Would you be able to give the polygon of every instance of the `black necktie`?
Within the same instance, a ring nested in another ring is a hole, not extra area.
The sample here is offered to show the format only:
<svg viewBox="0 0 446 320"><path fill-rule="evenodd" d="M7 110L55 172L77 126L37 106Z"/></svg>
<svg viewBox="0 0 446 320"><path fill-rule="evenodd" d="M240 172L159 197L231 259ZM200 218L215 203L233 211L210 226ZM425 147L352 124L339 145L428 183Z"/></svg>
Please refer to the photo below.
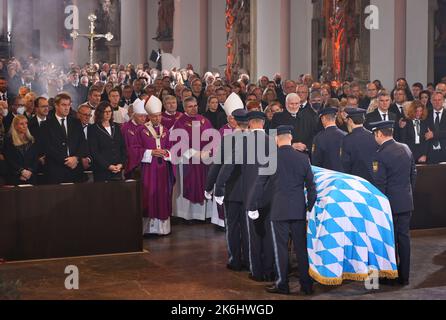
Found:
<svg viewBox="0 0 446 320"><path fill-rule="evenodd" d="M436 130L438 131L440 128L440 114L441 114L440 112L436 112L435 127Z"/></svg>
<svg viewBox="0 0 446 320"><path fill-rule="evenodd" d="M65 137L67 137L67 128L66 130L65 123L66 119L64 118L62 118L61 121L62 128L64 133Z"/></svg>
<svg viewBox="0 0 446 320"><path fill-rule="evenodd" d="M387 114L386 114L381 115L383 116L383 121L387 121Z"/></svg>

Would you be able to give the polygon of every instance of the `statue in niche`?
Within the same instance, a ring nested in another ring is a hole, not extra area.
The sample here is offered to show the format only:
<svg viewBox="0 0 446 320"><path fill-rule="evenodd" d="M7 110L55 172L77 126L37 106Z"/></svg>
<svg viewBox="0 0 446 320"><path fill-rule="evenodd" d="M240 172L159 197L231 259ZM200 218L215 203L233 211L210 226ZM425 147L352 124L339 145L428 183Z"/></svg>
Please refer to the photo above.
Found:
<svg viewBox="0 0 446 320"><path fill-rule="evenodd" d="M250 11L250 0L239 0L235 2L232 13L235 18L234 26L232 31L233 45L233 49L235 54L233 64L233 76L237 77L240 73L245 72L249 74L250 68L250 30L251 26Z"/></svg>
<svg viewBox="0 0 446 320"><path fill-rule="evenodd" d="M109 32L113 34L114 38L111 42L108 42L104 39L100 39L95 42L97 58L102 61L109 61L114 62L116 59L117 51L120 45L121 27L120 19L121 15L120 4L120 0L99 0L99 4L95 14L97 18L95 32L99 34L105 34Z"/></svg>
<svg viewBox="0 0 446 320"><path fill-rule="evenodd" d="M360 65L361 59L360 28L359 24L361 20L360 7L361 9L361 0L323 0L323 22L325 34L322 35L321 44L321 59L322 61L321 74L324 80L334 80L357 79L360 75L362 71Z"/></svg>
<svg viewBox="0 0 446 320"><path fill-rule="evenodd" d="M435 47L438 48L446 48L446 21L444 18L446 15L446 0L438 0L438 8L436 12L435 13L435 25L437 33L437 36L435 40Z"/></svg>
<svg viewBox="0 0 446 320"><path fill-rule="evenodd" d="M158 15L158 23L157 36L153 39L161 42L162 41L173 41L173 33L174 19L175 5L174 0L160 0L159 4Z"/></svg>

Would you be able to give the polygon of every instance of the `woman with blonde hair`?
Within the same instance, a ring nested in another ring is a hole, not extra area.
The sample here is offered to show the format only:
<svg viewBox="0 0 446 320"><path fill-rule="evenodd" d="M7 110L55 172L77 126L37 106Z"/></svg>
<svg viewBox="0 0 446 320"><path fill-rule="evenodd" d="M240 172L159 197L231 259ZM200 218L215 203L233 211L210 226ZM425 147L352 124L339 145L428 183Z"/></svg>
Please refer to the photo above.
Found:
<svg viewBox="0 0 446 320"><path fill-rule="evenodd" d="M263 93L262 98L262 106L264 110L268 105L269 105L275 101L277 100L277 95L275 90L270 88L266 88Z"/></svg>
<svg viewBox="0 0 446 320"><path fill-rule="evenodd" d="M39 148L28 128L28 121L26 117L22 115L17 115L13 120L10 131L10 133L5 142L4 156L8 166L8 175L7 179L9 184L14 185L35 184L36 180L35 172L36 172L39 162Z"/></svg>
<svg viewBox="0 0 446 320"><path fill-rule="evenodd" d="M400 123L399 133L401 142L409 146L414 156L415 161L419 164L423 164L427 163L428 143L425 138L425 135L428 131L428 123L427 125L428 111L427 106L423 104L420 100L414 100L414 101L405 103L404 106L405 120Z"/></svg>

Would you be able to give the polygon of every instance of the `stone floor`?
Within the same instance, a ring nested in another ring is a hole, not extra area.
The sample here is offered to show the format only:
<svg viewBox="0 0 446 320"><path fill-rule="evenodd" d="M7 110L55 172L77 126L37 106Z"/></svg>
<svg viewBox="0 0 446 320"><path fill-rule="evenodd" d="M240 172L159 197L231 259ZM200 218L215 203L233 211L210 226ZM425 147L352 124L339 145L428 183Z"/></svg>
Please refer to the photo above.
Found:
<svg viewBox="0 0 446 320"><path fill-rule="evenodd" d="M446 230L420 231L412 233L412 264L411 285L405 288L383 287L375 292L366 290L363 283L347 282L338 287L315 286L315 295L311 297L302 297L297 294L299 288L295 276L291 278L291 296L280 296L267 294L264 290L265 284L252 282L245 273L237 273L226 270L226 250L224 233L217 231L212 225L198 224L196 225L175 225L171 236L167 237L146 239L144 244L147 252L139 254L120 255L5 264L0 265L0 277L3 282L3 289L0 285L0 299L8 298L33 299L49 299L66 300L70 299L91 300L113 299L136 300L146 299L167 300L268 300L281 299L285 300L318 299L342 300L385 299L446 299ZM67 291L64 285L66 276L63 271L67 265L76 265L80 270L80 289L76 291Z"/></svg>

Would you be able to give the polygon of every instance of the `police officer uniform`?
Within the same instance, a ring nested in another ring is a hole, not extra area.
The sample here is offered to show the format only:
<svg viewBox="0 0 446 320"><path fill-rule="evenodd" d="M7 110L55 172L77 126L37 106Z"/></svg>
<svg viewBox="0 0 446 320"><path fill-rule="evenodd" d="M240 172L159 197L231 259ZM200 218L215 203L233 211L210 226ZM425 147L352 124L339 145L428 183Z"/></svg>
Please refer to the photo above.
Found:
<svg viewBox="0 0 446 320"><path fill-rule="evenodd" d="M352 130L352 132L343 138L340 152L343 171L345 173L360 177L370 182L373 182L372 175L372 163L378 149L378 145L374 137L373 133L364 128L363 125ZM347 117L363 124L365 121L365 115L366 111L358 108L348 108L344 110L347 114Z"/></svg>
<svg viewBox="0 0 446 320"><path fill-rule="evenodd" d="M397 142L393 138L383 144L379 147L372 165L374 182L376 186L388 197L392 209L395 239L395 244L398 261L398 269L399 277L398 282L402 285L408 285L410 272L410 224L411 214L414 209L413 196L413 191L415 187L417 171L413 156L408 146ZM394 121L385 121L372 124L373 132L394 127Z"/></svg>
<svg viewBox="0 0 446 320"><path fill-rule="evenodd" d="M329 127L317 134L314 140L312 150L312 164L319 167L340 172L342 171L342 166L340 158L340 149L342 141L346 134L345 132L341 130L335 125ZM337 115L338 109L329 107L322 110L318 113L320 118L326 115Z"/></svg>
<svg viewBox="0 0 446 320"><path fill-rule="evenodd" d="M308 156L293 149L291 145L279 147L277 157L277 172L271 176L261 176L257 181L254 195L249 206L249 215L253 220L257 216L256 211L264 194L264 185L270 182L272 195L271 212L271 225L273 233L273 240L276 262L277 280L274 286L265 288L269 293L289 294L289 257L288 244L291 236L298 261L301 290L304 294L311 294L313 282L309 275L309 268L306 233L306 223L307 211L311 211L315 203L317 197L313 174ZM291 134L293 127L289 126L279 126L277 135ZM304 190L306 186L308 201L306 201Z"/></svg>
<svg viewBox="0 0 446 320"><path fill-rule="evenodd" d="M270 158L271 154L270 146L275 146L274 140L266 134L264 130L256 130L246 135L242 152L239 150L234 150L235 153L234 157L243 156L241 160L242 165L230 164L224 164L220 171L216 184L215 197L222 197L224 194L224 186L230 178L234 171L241 169L242 188L243 206L244 213L247 213L247 207L254 191L255 183L259 177L260 162L257 156L262 147ZM250 278L255 281L272 281L275 279L274 268L274 252L272 242L272 234L270 220L270 200L267 196L262 199L259 209L261 213L261 218L255 221L251 220L245 215L249 240L249 246ZM266 116L261 112L250 112L248 115L248 120L257 119L265 120ZM256 156L253 163L247 160L254 155ZM269 195L269 191L266 191L265 195ZM259 147L259 143L265 144ZM253 143L254 145L247 145Z"/></svg>
<svg viewBox="0 0 446 320"><path fill-rule="evenodd" d="M231 270L238 271L249 267L249 250L246 214L243 203L243 193L241 177L241 166L236 166L224 186L224 197L226 236L228 252L228 261L227 268ZM236 159L225 159L225 153L224 148L229 142L233 149L235 148L237 139L243 138L244 133L240 130L236 130L233 134L223 137L220 147L218 158L221 161L212 165L209 171L206 187L206 192L208 195L212 194L217 178L222 167L223 163L233 164ZM248 122L248 112L243 109L238 109L231 113L237 122ZM235 150L231 150L231 157ZM221 188L219 191L222 192Z"/></svg>

